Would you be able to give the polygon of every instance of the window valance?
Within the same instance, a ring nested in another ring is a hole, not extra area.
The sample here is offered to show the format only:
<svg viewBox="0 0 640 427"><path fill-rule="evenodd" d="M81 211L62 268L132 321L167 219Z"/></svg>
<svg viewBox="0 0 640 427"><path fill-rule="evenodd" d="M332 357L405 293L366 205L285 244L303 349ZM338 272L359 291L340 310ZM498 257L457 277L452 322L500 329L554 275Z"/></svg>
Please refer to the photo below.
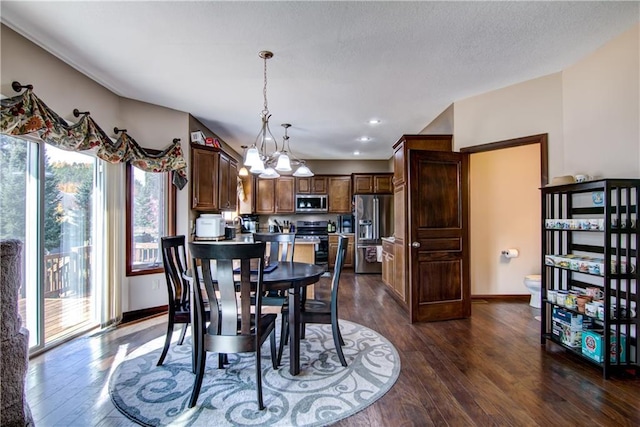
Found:
<svg viewBox="0 0 640 427"><path fill-rule="evenodd" d="M143 148L125 132L120 133L118 138L114 143L87 113L82 113L78 122L70 125L34 94L30 84L24 92L14 97L1 100L0 132L10 135L21 135L34 134L47 143L68 151L81 151L95 149L98 157L111 163L131 162L135 166L147 172L172 172L172 183L181 190L187 183L186 163L179 140L175 138L170 146L158 154L152 154Z"/></svg>

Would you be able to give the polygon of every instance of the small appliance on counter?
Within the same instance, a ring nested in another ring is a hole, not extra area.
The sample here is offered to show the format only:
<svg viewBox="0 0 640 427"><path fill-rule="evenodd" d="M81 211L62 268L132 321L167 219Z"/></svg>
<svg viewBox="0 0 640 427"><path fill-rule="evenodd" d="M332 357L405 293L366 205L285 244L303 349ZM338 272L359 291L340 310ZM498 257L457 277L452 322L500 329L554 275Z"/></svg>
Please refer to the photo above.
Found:
<svg viewBox="0 0 640 427"><path fill-rule="evenodd" d="M244 214L241 215L242 221L241 233L253 233L259 231L259 217L256 215Z"/></svg>
<svg viewBox="0 0 640 427"><path fill-rule="evenodd" d="M221 214L201 214L199 218L196 219L196 237L201 238L216 238L225 236L225 222Z"/></svg>
<svg viewBox="0 0 640 427"><path fill-rule="evenodd" d="M338 215L337 224L337 232L342 233L354 233L353 223L354 219L353 215L349 214L347 215Z"/></svg>

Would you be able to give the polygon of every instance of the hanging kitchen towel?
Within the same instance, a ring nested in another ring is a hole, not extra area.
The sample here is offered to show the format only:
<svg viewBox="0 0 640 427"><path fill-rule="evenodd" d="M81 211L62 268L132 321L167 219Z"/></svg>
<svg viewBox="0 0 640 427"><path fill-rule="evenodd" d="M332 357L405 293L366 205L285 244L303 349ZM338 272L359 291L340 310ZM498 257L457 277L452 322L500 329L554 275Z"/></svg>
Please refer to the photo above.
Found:
<svg viewBox="0 0 640 427"><path fill-rule="evenodd" d="M375 246L365 247L365 261L370 263L375 262L377 262L377 251Z"/></svg>
<svg viewBox="0 0 640 427"><path fill-rule="evenodd" d="M382 247L383 246L379 245L377 246L376 247L377 254L376 257L376 261L381 263L382 261Z"/></svg>

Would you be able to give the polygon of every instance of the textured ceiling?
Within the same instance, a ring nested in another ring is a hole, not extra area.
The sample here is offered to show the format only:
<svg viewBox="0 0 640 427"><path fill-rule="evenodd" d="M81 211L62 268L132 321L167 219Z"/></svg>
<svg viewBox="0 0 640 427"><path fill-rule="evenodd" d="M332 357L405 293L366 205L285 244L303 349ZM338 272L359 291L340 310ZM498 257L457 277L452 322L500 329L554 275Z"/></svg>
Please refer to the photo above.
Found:
<svg viewBox="0 0 640 427"><path fill-rule="evenodd" d="M353 159L353 150L359 150L363 159L389 159L392 145L403 133L418 133L454 101L562 70L639 22L639 2L298 2L180 2L114 2L100 1L68 2L0 1L0 13L2 22L119 95L191 113L238 151L241 145L250 145L258 134L263 103L263 63L257 53L262 50L274 51L274 58L268 61L268 96L272 132L281 143L283 132L280 123L292 123L289 133L292 151L300 157L314 159ZM373 127L366 122L373 117L382 121ZM367 143L357 141L363 134L372 138Z"/></svg>

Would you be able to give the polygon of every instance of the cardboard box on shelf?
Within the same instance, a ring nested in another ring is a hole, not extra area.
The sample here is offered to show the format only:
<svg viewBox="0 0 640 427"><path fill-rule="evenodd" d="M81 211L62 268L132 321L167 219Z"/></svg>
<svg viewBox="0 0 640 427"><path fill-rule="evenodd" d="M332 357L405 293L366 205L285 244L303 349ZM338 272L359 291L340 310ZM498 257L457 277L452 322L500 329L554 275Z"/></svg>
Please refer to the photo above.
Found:
<svg viewBox="0 0 640 427"><path fill-rule="evenodd" d="M564 344L570 347L579 348L582 344L583 315L581 315L570 312L554 306L552 317L552 334Z"/></svg>
<svg viewBox="0 0 640 427"><path fill-rule="evenodd" d="M582 354L598 362L604 362L604 347L603 345L604 337L602 333L598 331L584 331L582 334ZM621 363L626 362L626 355L625 351L626 341L626 336L621 334L620 337L620 344L616 345L617 340L615 335L611 335L611 339L609 347L610 361L617 363L619 353Z"/></svg>

